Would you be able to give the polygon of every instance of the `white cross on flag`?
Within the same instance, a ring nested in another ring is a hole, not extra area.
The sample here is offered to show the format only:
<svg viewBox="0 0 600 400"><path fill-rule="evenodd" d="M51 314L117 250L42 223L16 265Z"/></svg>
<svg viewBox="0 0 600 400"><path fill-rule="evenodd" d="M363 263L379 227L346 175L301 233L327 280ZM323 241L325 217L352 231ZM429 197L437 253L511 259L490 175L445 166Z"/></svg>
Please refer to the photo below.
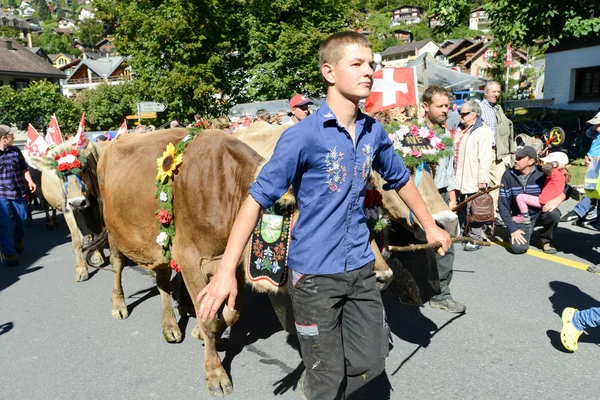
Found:
<svg viewBox="0 0 600 400"><path fill-rule="evenodd" d="M72 142L73 143L79 148L84 148L87 141L87 137L86 139L84 132L85 122L85 115L83 112L80 122L75 138Z"/></svg>
<svg viewBox="0 0 600 400"><path fill-rule="evenodd" d="M31 124L28 124L28 130L27 141L25 147L26 152L31 156L44 156L47 152L49 148L48 144L46 142L39 134Z"/></svg>
<svg viewBox="0 0 600 400"><path fill-rule="evenodd" d="M125 119L116 134L115 139L119 137L120 135L125 134L129 131L128 130L126 121Z"/></svg>
<svg viewBox="0 0 600 400"><path fill-rule="evenodd" d="M397 107L401 107L417 104L416 73L413 68L381 68L373 74L373 83L370 94L365 103L365 110L370 113L373 113Z"/></svg>

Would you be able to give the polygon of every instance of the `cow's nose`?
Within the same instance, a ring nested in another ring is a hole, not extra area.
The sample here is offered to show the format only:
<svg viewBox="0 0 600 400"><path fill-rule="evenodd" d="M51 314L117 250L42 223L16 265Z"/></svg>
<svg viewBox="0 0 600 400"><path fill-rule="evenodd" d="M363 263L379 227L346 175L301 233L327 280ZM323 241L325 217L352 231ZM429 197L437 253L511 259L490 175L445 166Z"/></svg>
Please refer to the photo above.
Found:
<svg viewBox="0 0 600 400"><path fill-rule="evenodd" d="M88 204L87 199L83 198L79 198L75 199L69 200L69 204L74 208L84 208L88 206Z"/></svg>

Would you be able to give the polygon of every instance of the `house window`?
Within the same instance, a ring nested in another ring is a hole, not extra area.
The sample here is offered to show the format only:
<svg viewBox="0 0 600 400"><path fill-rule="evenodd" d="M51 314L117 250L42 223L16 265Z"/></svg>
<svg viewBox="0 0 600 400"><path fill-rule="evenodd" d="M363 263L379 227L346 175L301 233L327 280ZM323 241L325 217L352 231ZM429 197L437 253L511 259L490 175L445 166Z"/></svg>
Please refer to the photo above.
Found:
<svg viewBox="0 0 600 400"><path fill-rule="evenodd" d="M575 91L574 100L600 99L600 66L595 66L596 67L577 69L576 74Z"/></svg>
<svg viewBox="0 0 600 400"><path fill-rule="evenodd" d="M27 80L15 80L13 84L13 87L17 90L21 91L28 87L29 81Z"/></svg>

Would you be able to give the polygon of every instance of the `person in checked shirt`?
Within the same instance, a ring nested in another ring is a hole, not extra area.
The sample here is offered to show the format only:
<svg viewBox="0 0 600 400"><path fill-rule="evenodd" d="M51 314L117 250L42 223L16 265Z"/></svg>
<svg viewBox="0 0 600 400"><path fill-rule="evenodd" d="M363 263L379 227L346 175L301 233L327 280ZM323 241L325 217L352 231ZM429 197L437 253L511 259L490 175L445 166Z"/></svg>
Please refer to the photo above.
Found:
<svg viewBox="0 0 600 400"><path fill-rule="evenodd" d="M18 147L12 145L16 129L0 124L0 245L9 266L15 266L19 264L18 254L24 250L24 240L26 224L28 219L25 181L32 193L36 190L36 186L32 179L24 158ZM16 222L13 236L13 217Z"/></svg>

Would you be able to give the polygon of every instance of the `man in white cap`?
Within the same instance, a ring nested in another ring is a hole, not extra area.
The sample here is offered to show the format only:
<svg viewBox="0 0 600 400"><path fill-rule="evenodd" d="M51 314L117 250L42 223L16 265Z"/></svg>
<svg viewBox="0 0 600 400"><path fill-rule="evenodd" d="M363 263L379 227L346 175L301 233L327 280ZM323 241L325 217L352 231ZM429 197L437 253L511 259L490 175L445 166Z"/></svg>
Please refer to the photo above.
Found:
<svg viewBox="0 0 600 400"><path fill-rule="evenodd" d="M25 160L19 148L12 145L17 128L11 128L5 125L0 125L0 245L9 266L16 266L20 262L17 253L21 253L24 249L24 235L28 218L25 185L26 180L31 192L36 191L36 186L32 179ZM17 222L14 231L14 242L13 239L12 217Z"/></svg>
<svg viewBox="0 0 600 400"><path fill-rule="evenodd" d="M290 114L291 118L289 124L295 124L299 122L311 114L308 106L314 104L312 101L301 94L295 94L290 100Z"/></svg>

